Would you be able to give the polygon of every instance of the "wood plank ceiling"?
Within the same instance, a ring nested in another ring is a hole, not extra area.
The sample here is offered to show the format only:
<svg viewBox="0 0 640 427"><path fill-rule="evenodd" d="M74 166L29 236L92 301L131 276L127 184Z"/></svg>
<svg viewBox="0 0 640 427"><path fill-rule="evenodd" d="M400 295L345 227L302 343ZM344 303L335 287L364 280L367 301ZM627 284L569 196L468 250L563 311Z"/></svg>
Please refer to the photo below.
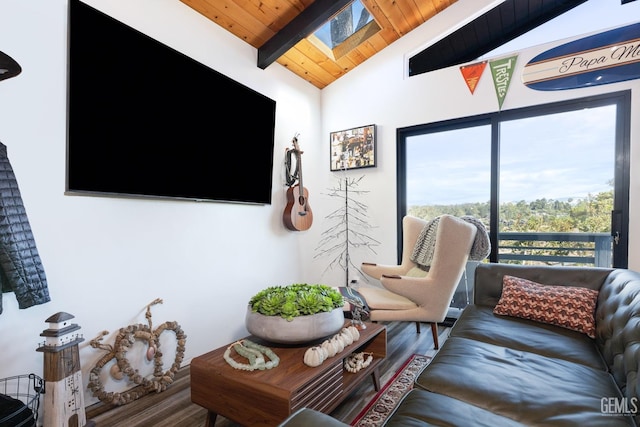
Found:
<svg viewBox="0 0 640 427"><path fill-rule="evenodd" d="M334 59L329 53L304 37L275 61L315 86L321 89L347 73L369 58L458 0L361 0L362 4L369 10L381 30L340 58ZM258 49L280 31L304 10L312 4L314 0L180 0L186 4L254 47Z"/></svg>
<svg viewBox="0 0 640 427"><path fill-rule="evenodd" d="M275 61L320 89L324 88L397 40L456 2L458 0L361 0L362 5L369 11L380 30L372 34L364 41L338 55L309 36L343 7L348 4L350 0L179 0L259 50L257 67L264 68ZM422 52L410 60L411 75L470 61L586 1L582 0L505 0L489 12L466 25Z"/></svg>

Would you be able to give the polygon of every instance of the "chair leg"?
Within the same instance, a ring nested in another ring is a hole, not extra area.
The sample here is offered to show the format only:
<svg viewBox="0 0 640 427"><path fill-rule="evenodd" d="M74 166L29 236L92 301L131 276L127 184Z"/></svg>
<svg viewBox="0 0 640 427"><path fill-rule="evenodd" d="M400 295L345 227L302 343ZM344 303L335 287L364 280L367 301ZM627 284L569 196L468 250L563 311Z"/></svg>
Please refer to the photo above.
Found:
<svg viewBox="0 0 640 427"><path fill-rule="evenodd" d="M433 322L431 325L432 335L434 343L434 347L437 351L439 348L437 324L438 323Z"/></svg>
<svg viewBox="0 0 640 427"><path fill-rule="evenodd" d="M420 326L420 322L416 321L416 332L419 333L421 332Z"/></svg>

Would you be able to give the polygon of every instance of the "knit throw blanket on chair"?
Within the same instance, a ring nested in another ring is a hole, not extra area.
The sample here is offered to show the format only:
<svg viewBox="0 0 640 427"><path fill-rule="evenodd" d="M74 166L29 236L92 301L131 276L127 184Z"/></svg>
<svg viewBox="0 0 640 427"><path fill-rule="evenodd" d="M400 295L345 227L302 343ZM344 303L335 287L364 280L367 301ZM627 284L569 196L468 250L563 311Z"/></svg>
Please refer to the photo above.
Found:
<svg viewBox="0 0 640 427"><path fill-rule="evenodd" d="M434 254L437 229L440 217L436 217L427 223L418 237L412 253L411 260L424 270L428 270L431 264ZM485 226L481 221L471 216L462 216L461 219L477 227L477 231L469 255L469 260L474 261L480 261L484 259L489 255L491 248L489 237Z"/></svg>

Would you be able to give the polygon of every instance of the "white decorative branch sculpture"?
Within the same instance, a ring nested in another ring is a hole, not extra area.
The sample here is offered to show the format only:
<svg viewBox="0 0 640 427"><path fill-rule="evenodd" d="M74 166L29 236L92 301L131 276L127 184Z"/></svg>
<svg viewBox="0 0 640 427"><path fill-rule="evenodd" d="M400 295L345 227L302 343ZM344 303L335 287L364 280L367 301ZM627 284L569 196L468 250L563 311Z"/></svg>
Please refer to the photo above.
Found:
<svg viewBox="0 0 640 427"><path fill-rule="evenodd" d="M357 199L369 191L357 189L364 176L359 178L350 178L346 177L338 179L337 185L329 190L328 196L341 200L341 206L324 218L331 224L321 235L321 240L315 249L318 253L313 258L331 257L329 264L323 273L338 266L345 271L345 286L350 286L349 271L350 267L358 271L364 277L359 267L351 261L350 250L358 248L366 248L375 254L373 247L378 246L380 242L371 237L368 233L374 227L370 225L367 213L367 205Z"/></svg>

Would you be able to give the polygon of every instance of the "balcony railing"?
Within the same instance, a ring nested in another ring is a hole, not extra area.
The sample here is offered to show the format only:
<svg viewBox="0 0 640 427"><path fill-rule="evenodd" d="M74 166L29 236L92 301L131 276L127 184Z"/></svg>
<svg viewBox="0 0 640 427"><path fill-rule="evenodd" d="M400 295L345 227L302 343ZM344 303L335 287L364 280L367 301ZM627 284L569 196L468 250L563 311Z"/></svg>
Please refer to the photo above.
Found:
<svg viewBox="0 0 640 427"><path fill-rule="evenodd" d="M499 233L499 247L498 262L519 261L516 263L531 264L538 263L564 265L590 265L598 267L610 267L612 263L612 237L607 233L560 233L514 232Z"/></svg>
<svg viewBox="0 0 640 427"><path fill-rule="evenodd" d="M498 262L533 265L537 264L552 265L589 265L599 267L612 267L612 237L607 233L548 233L526 232L505 232L499 234L499 249ZM472 290L474 286L474 272L478 262L469 262L451 303L451 308L458 310L463 308L473 299Z"/></svg>

